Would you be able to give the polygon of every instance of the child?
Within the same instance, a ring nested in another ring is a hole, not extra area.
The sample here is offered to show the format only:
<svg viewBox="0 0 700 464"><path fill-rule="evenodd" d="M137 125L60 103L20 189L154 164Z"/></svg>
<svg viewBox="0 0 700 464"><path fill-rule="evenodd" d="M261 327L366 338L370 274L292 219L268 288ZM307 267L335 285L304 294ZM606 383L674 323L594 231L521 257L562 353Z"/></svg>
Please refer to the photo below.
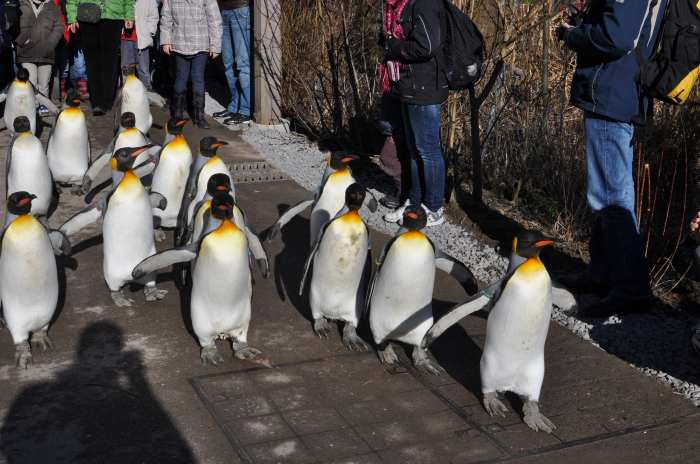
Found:
<svg viewBox="0 0 700 464"><path fill-rule="evenodd" d="M141 81L148 90L152 90L150 71L150 56L149 49L153 44L153 38L157 32L159 17L158 6L156 0L136 0L135 5L135 21L134 26L131 30L124 29L122 33L121 42L121 63L122 69L127 68L131 65L136 65L138 76Z"/></svg>
<svg viewBox="0 0 700 464"><path fill-rule="evenodd" d="M222 20L216 0L203 0L199 2L184 0L164 0L161 14L160 35L163 53L175 55L176 76L171 104L171 118L184 119L187 83L191 77L193 94L193 122L199 127L205 129L210 128L204 117L205 89L204 72L208 56L214 59L220 54L222 38Z"/></svg>
<svg viewBox="0 0 700 464"><path fill-rule="evenodd" d="M55 58L55 49L63 34L63 26L60 19L58 7L50 0L20 0L20 30L16 40L17 60L29 73L29 79L38 92L49 98L49 83Z"/></svg>

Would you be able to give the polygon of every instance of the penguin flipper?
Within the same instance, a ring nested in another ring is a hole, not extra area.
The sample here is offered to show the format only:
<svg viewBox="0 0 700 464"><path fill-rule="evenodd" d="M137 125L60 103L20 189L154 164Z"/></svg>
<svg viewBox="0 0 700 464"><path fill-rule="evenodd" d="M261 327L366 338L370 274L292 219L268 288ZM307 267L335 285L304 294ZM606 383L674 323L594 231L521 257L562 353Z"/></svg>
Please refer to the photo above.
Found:
<svg viewBox="0 0 700 464"><path fill-rule="evenodd" d="M269 276L269 261L268 256L259 238L250 228L246 226L244 231L248 242L249 249L256 261L263 277L267 279Z"/></svg>
<svg viewBox="0 0 700 464"><path fill-rule="evenodd" d="M297 215L315 203L315 199L307 199L291 207L286 211L282 215L274 225L268 234L266 240L269 241L275 238L279 233L281 229Z"/></svg>
<svg viewBox="0 0 700 464"><path fill-rule="evenodd" d="M496 301L504 281L500 280L470 298L466 301L452 308L436 322L433 325L428 331L421 342L421 347L426 348L431 344L448 329L469 315L485 308L494 301Z"/></svg>
<svg viewBox="0 0 700 464"><path fill-rule="evenodd" d="M55 254L61 256L70 256L72 247L68 238L62 231L58 230L50 230L49 233L49 237Z"/></svg>
<svg viewBox="0 0 700 464"><path fill-rule="evenodd" d="M161 194L157 192L150 192L149 197L152 208L163 210L167 209L167 199Z"/></svg>
<svg viewBox="0 0 700 464"><path fill-rule="evenodd" d="M144 276L155 272L166 267L179 263L189 262L195 259L197 255L196 250L197 243L168 250L158 253L147 258L140 262L132 271L132 279L137 280Z"/></svg>
<svg viewBox="0 0 700 464"><path fill-rule="evenodd" d="M151 91L147 91L146 94L148 101L152 104L157 106L163 109L166 105L166 100L160 95L156 93Z"/></svg>
<svg viewBox="0 0 700 464"><path fill-rule="evenodd" d="M97 158L93 161L83 177L81 189L84 194L88 193L92 188L92 186L99 185L109 180L110 176L109 162L113 154L110 146L113 150L114 144L114 140L107 149Z"/></svg>
<svg viewBox="0 0 700 464"><path fill-rule="evenodd" d="M319 234L312 248L306 261L305 266L304 272L300 283L299 292L299 296L303 295L303 293L308 275L310 269L316 254L319 248L326 231L328 227L333 221L329 221L323 228Z"/></svg>
<svg viewBox="0 0 700 464"><path fill-rule="evenodd" d="M103 212L105 209L105 198L103 197L97 201L76 214L66 221L58 230L67 237L72 236L88 226L95 223L103 217Z"/></svg>
<svg viewBox="0 0 700 464"><path fill-rule="evenodd" d="M53 115L57 115L60 113L60 109L48 98L41 93L37 91L35 96L36 100L40 105L44 105Z"/></svg>
<svg viewBox="0 0 700 464"><path fill-rule="evenodd" d="M436 248L435 253L436 257L435 262L437 268L449 274L458 281L469 295L473 295L478 292L478 284L473 274L468 267L454 257L448 255Z"/></svg>

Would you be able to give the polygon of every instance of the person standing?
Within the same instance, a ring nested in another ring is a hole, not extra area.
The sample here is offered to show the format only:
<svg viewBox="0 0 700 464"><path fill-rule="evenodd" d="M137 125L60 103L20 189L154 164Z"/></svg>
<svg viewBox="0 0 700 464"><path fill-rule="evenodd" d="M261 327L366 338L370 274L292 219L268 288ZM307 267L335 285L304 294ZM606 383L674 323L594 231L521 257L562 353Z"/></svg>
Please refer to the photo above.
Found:
<svg viewBox="0 0 700 464"><path fill-rule="evenodd" d="M176 75L171 103L171 118L184 119L188 81L192 79L193 107L193 121L199 128L209 129L204 113L205 101L205 88L204 73L208 57L214 59L221 53L222 33L222 20L216 0L164 0L161 12L160 39L162 49L165 54L174 56L176 67Z"/></svg>
<svg viewBox="0 0 700 464"><path fill-rule="evenodd" d="M15 40L17 52L17 62L29 71L29 79L38 92L49 98L49 84L55 59L55 50L63 34L63 28L58 7L50 0L20 0L20 24L19 34ZM40 108L40 114L44 115L48 114L48 109Z"/></svg>
<svg viewBox="0 0 700 464"><path fill-rule="evenodd" d="M230 90L231 100L226 110L214 113L214 117L225 118L224 124L228 125L242 123L251 119L251 94L250 75L251 49L250 0L218 0L223 22L222 57L226 77Z"/></svg>
<svg viewBox="0 0 700 464"><path fill-rule="evenodd" d="M66 9L69 28L73 33L80 29L79 39L80 44L85 56L88 80L89 92L93 115L100 116L111 110L114 102L119 71L119 57L120 39L122 28L129 29L134 28L134 0L67 0ZM100 12L95 15L95 9Z"/></svg>
<svg viewBox="0 0 700 464"><path fill-rule="evenodd" d="M158 28L159 18L158 5L156 0L135 0L135 15L134 28L130 30L124 29L121 40L121 63L122 69L136 64L137 74L139 79L143 83L147 90L152 90L152 86L150 72L150 48L154 43L154 37Z"/></svg>
<svg viewBox="0 0 700 464"><path fill-rule="evenodd" d="M648 271L635 210L635 190L633 174L633 147L634 123L643 120L651 102L642 95L636 79L640 58L647 59L652 55L667 0L645 0L631 1L609 0L592 0L582 17L582 24L576 27L564 23L556 29L557 37L570 49L577 53L577 66L571 85L571 103L583 111L587 160L587 199L594 216L590 242L590 264L583 273L561 276L558 281L575 292L601 294L579 305L579 315L587 317L600 317L644 310L652 299Z"/></svg>
<svg viewBox="0 0 700 464"><path fill-rule="evenodd" d="M406 141L411 157L411 186L408 200L404 204L384 217L388 222L399 222L408 205L421 206L427 211L427 227L442 224L445 220L443 207L445 192L445 163L441 145L440 128L441 105L447 98L449 89L444 69L443 45L445 26L445 11L443 2L432 0L410 0L404 9L399 20L405 38L389 37L384 39L385 61L398 63L398 78L394 84L397 95L401 101Z"/></svg>

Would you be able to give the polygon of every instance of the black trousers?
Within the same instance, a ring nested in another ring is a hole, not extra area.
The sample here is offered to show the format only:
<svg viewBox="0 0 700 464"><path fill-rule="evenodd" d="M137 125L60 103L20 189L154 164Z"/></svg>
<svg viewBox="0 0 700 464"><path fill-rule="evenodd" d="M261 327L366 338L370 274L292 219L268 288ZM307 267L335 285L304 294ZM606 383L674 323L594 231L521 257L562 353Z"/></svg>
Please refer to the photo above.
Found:
<svg viewBox="0 0 700 464"><path fill-rule="evenodd" d="M93 107L98 106L106 111L110 110L114 102L119 71L119 61L120 40L123 21L119 20L103 20L95 24L81 22L79 26L80 43L84 51L91 103Z"/></svg>

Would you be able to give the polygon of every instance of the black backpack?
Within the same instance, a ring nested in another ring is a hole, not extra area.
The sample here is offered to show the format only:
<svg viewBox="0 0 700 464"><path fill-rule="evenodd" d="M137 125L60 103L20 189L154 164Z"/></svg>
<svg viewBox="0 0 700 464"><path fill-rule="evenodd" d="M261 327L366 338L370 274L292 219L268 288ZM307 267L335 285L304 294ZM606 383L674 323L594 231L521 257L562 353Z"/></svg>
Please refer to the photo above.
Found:
<svg viewBox="0 0 700 464"><path fill-rule="evenodd" d="M684 104L692 91L700 72L700 3L696 0L667 0L666 10L657 41L656 51L650 59L646 61L640 60L639 81L642 92L646 95L665 102L676 105Z"/></svg>
<svg viewBox="0 0 700 464"><path fill-rule="evenodd" d="M444 0L446 15L446 32L443 44L443 49L445 72L450 90L463 90L474 84L480 78L484 56L484 41L481 33L469 17L460 10L449 0Z"/></svg>

